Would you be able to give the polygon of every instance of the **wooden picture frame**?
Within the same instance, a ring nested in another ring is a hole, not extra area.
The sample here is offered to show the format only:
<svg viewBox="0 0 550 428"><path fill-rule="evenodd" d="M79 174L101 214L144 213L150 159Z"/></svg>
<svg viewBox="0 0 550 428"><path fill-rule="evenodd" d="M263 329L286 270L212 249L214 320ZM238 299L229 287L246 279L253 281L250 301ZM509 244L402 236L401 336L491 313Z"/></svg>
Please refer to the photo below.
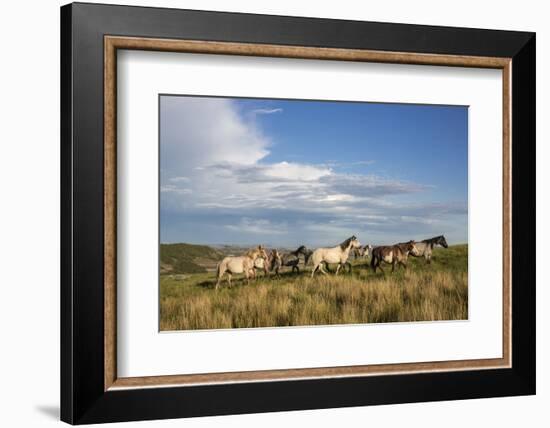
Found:
<svg viewBox="0 0 550 428"><path fill-rule="evenodd" d="M62 420L73 424L331 407L528 394L535 393L535 259L520 256L535 253L535 78L535 34L529 33L359 22L102 5L74 4L61 8L62 99L62 251L61 352ZM454 66L502 69L503 77L503 325L503 358L491 359L298 369L126 378L116 377L116 57L117 49L128 49L196 53Z"/></svg>

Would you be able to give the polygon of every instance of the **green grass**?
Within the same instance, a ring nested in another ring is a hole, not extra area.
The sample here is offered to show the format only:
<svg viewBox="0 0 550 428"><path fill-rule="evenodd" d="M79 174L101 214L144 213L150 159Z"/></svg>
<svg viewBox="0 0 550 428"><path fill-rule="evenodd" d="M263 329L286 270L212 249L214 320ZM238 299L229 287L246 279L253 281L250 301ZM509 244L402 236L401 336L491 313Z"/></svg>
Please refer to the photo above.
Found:
<svg viewBox="0 0 550 428"><path fill-rule="evenodd" d="M385 265L386 275L366 269L367 261L354 261L352 273L324 276L317 274L311 279L311 267L297 275L286 271L280 279L260 277L248 285L243 278L234 277L230 289L225 281L217 292L214 288L216 280L214 271L186 275L181 279L168 275L161 275L160 287L161 301L161 330L211 329L363 323L447 320L467 319L468 289L468 251L467 244L435 250L431 265L426 265L424 259L409 257L409 270L400 269L391 275L391 266Z"/></svg>

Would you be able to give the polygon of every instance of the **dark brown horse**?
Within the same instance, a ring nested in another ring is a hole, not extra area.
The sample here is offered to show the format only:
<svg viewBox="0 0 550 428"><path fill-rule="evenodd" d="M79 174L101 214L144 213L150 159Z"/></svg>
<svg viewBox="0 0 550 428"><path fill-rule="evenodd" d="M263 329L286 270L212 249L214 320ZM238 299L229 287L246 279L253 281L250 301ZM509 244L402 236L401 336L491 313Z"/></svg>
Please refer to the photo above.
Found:
<svg viewBox="0 0 550 428"><path fill-rule="evenodd" d="M392 272L394 272L397 264L402 266L405 270L407 266L406 264L409 253L414 254L418 254L418 250L416 249L415 242L411 240L407 243L397 244L390 246L382 246L376 247L372 250L371 267L376 274L377 267L384 273L382 266L381 267L382 262L392 265Z"/></svg>

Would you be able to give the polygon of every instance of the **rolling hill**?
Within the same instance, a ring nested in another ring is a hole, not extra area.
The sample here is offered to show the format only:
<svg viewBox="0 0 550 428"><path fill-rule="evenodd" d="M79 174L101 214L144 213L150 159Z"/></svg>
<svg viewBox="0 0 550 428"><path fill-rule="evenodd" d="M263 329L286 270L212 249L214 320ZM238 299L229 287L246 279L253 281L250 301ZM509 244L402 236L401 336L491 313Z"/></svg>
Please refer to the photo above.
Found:
<svg viewBox="0 0 550 428"><path fill-rule="evenodd" d="M211 247L203 245L198 245L182 243L176 244L160 244L160 274L179 274L202 273L215 269L217 264L223 257L223 253Z"/></svg>

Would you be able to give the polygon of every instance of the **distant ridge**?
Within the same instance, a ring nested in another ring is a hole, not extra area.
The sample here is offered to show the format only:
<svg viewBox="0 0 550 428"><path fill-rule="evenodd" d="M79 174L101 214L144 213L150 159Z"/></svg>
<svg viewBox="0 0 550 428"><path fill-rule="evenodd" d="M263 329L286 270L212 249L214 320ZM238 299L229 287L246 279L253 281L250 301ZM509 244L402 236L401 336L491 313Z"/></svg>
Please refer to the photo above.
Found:
<svg viewBox="0 0 550 428"><path fill-rule="evenodd" d="M198 245L183 243L176 244L160 244L160 274L176 274L203 273L215 269L217 264L223 257L223 253L216 249L205 245Z"/></svg>

